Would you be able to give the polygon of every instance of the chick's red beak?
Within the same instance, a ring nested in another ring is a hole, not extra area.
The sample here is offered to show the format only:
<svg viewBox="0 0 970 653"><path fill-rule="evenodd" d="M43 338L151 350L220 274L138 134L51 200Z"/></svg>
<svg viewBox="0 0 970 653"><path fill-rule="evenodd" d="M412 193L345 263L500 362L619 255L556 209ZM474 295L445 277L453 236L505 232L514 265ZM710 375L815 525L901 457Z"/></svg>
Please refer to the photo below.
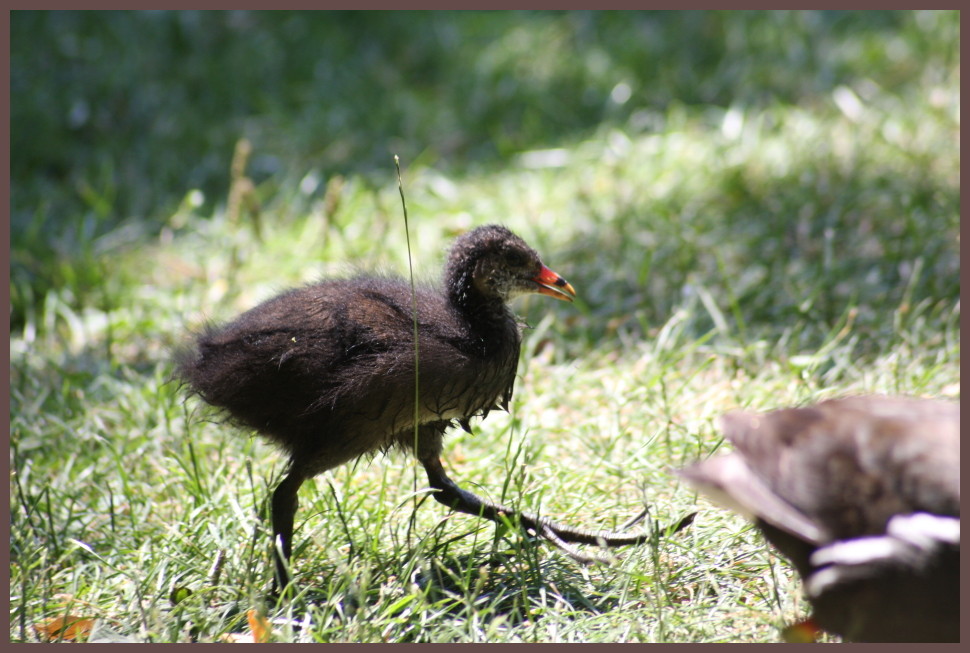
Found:
<svg viewBox="0 0 970 653"><path fill-rule="evenodd" d="M564 279L550 269L543 265L537 275L531 279L538 286L536 292L566 301L572 301L576 294L574 288Z"/></svg>

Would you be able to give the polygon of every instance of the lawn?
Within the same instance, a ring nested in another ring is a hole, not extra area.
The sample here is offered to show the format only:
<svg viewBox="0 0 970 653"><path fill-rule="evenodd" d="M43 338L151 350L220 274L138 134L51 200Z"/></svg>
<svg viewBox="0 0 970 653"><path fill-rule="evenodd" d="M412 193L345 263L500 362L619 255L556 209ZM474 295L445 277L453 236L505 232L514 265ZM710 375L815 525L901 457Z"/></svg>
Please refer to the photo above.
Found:
<svg viewBox="0 0 970 653"><path fill-rule="evenodd" d="M11 17L10 640L239 641L268 624L273 642L769 642L806 611L797 577L746 522L698 497L672 471L721 447L718 416L733 409L765 410L859 392L959 398L959 107L959 16L958 12L470 12L466 13L14 12ZM612 564L583 567L558 550L429 501L422 468L398 452L333 469L301 489L295 544L296 598L277 605L266 600L271 577L266 499L287 461L266 444L222 422L172 382L172 352L207 321L224 321L286 287L362 269L407 275L408 254L393 155L401 158L416 278L435 281L452 238L481 223L504 222L578 290L573 305L533 296L513 306L528 324L512 406L446 438L444 464L455 481L479 494L576 525L616 528L648 505L650 543L616 550ZM696 511L695 523L674 535L663 528ZM79 618L75 632L56 625Z"/></svg>

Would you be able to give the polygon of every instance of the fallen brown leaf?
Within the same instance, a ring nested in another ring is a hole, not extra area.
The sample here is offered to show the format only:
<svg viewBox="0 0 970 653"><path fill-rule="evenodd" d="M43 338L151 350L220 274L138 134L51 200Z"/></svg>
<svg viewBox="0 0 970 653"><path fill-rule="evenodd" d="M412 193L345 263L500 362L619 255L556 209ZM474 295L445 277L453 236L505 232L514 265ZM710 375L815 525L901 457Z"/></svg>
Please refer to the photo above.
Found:
<svg viewBox="0 0 970 653"><path fill-rule="evenodd" d="M60 640L65 641L76 641L87 638L94 624L94 619L81 617L74 615L53 617L33 626L34 630L48 641Z"/></svg>

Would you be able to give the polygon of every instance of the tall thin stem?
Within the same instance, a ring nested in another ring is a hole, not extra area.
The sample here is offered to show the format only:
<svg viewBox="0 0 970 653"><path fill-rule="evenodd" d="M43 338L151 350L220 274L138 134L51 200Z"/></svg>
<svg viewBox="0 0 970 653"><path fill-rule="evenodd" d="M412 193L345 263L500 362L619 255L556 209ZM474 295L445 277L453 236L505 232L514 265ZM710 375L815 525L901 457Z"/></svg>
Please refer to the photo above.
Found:
<svg viewBox="0 0 970 653"><path fill-rule="evenodd" d="M408 215L400 167L399 157L394 154L394 159L397 173L400 196L401 196L404 217L412 300L413 332L415 359L414 429L414 437L415 451L418 451L419 414L419 353L417 300L413 268L409 230Z"/></svg>

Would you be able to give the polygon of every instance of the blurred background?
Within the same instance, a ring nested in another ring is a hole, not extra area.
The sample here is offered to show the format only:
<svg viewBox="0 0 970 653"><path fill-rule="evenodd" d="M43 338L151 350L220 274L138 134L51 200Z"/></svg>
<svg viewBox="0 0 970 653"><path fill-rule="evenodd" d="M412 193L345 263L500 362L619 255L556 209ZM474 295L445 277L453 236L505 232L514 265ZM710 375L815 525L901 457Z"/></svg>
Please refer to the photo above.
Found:
<svg viewBox="0 0 970 653"><path fill-rule="evenodd" d="M724 230L739 243L762 231L744 254L753 259L767 247L798 250L799 257L828 243L833 258L854 239L840 233L881 232L896 239L893 249L924 245L909 232L956 230L959 42L958 14L942 12L14 12L11 25L12 324L18 328L51 290L75 308L95 300L105 264L122 251L153 243L187 196L202 220L227 207L233 147L243 137L253 146L246 170L263 205L297 185L299 205L287 200L289 213L306 212L337 176L378 187L394 186L393 153L414 171L430 169L447 181L498 174L511 165L557 169L584 157L587 170L577 179L564 170L559 179L589 205L550 216L548 226L571 233L587 221L599 225L598 243L623 249L604 229L638 231L623 240L650 251L672 276L670 288L682 287L687 266L696 266L691 236L665 233L662 222L683 233L699 221L731 257ZM630 157L630 144L678 134L705 142L708 151L669 143L634 156L642 172L623 193L582 192L604 170L602 152L575 152L583 141L600 141ZM924 264L951 266L925 271L916 285L949 295L957 290L954 238L943 237L934 251L923 251ZM812 118L835 115L851 130L872 133L874 152L851 152L856 134L840 134ZM784 129L790 154L778 161L765 141ZM762 149L748 164L728 149ZM662 288L654 288L662 306L654 319L670 312ZM473 222L504 220L504 215L474 213ZM669 179L680 162L693 179ZM773 270L755 267L751 279L768 279ZM886 270L888 286L899 286L900 276ZM682 254L662 251L671 238ZM884 199L851 197L859 193L881 193Z"/></svg>
<svg viewBox="0 0 970 653"><path fill-rule="evenodd" d="M528 298L514 307L528 323L513 415L496 415L446 443L458 480L512 495L577 524L628 516L648 501L658 522L670 523L695 509L695 498L669 472L721 446L716 417L734 408L769 409L857 391L959 397L960 33L958 11L327 12L11 12L11 638L43 639L37 625L69 612L101 618L137 641L210 640L239 629L241 610L267 583L264 523L255 518L282 462L268 449L199 414L170 381L172 349L208 320L223 321L288 286L362 268L406 274L409 262L393 156L401 158L416 276L434 282L453 236L479 224L505 222L579 291L575 304ZM626 553L622 564L588 573L552 554L520 556L480 576L488 552L460 533L425 558L413 553L408 517L396 487L420 487L406 458L390 457L328 473L301 499L308 526L299 567L329 598L309 604L316 624L291 639L380 641L773 641L779 624L797 617L800 593L740 519L707 511L681 536ZM450 564L449 550L471 551L458 588L436 595L411 583L399 564ZM443 512L427 507L410 515L438 534ZM176 602L173 586L196 589L194 600ZM469 526L452 518L448 533Z"/></svg>

